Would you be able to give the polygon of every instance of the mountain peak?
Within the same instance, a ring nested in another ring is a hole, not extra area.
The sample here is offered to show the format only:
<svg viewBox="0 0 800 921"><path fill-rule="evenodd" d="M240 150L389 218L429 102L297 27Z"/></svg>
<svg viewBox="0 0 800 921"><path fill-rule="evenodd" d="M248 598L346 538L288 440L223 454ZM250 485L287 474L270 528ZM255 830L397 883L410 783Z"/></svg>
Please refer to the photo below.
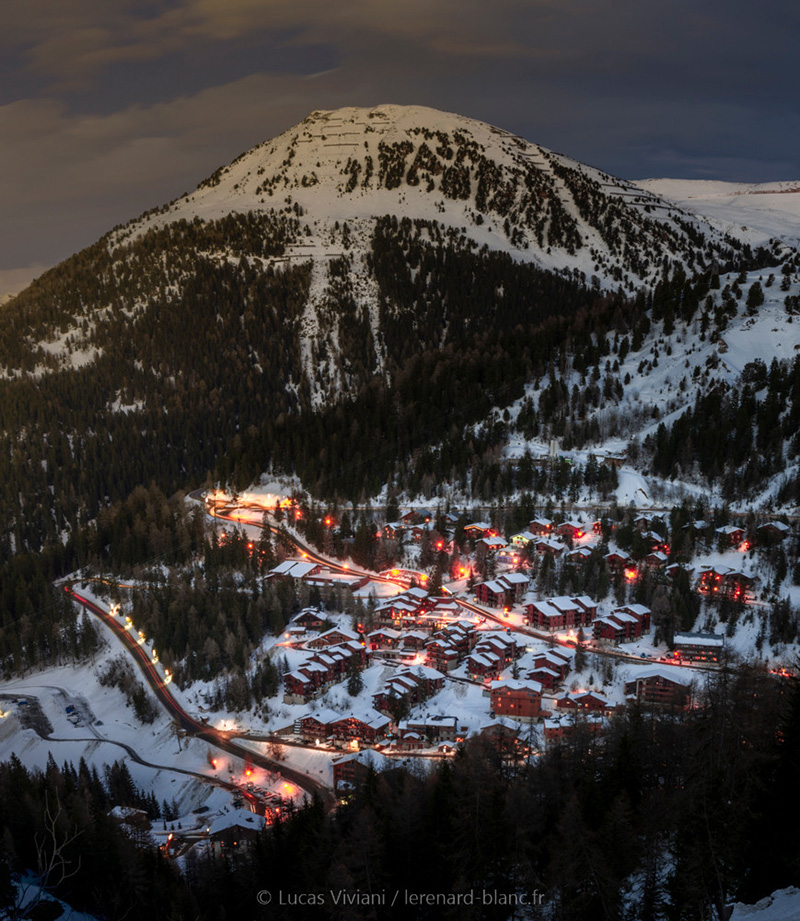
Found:
<svg viewBox="0 0 800 921"><path fill-rule="evenodd" d="M508 253L514 260L575 276L609 289L621 287L629 292L654 284L663 274L665 259L681 265L688 274L731 256L732 241L690 212L650 192L483 122L421 106L382 105L372 108L349 107L330 111L316 110L296 126L246 152L207 178L194 192L134 222L115 234L111 243L120 243L175 220L214 220L232 213L265 212L291 214L303 220L302 253L342 252L336 228L345 221L356 237L369 238L375 219L387 215L431 222L456 230L475 247Z"/></svg>

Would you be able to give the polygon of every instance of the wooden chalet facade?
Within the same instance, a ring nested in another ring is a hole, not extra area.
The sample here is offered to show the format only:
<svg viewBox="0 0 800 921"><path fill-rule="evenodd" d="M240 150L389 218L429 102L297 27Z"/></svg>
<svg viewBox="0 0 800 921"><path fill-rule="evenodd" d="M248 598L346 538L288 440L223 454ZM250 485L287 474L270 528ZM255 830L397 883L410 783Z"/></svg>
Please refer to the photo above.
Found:
<svg viewBox="0 0 800 921"><path fill-rule="evenodd" d="M507 716L520 720L532 720L540 717L541 709L542 686L537 681L511 680L492 681L490 692L491 707L493 714Z"/></svg>
<svg viewBox="0 0 800 921"><path fill-rule="evenodd" d="M722 661L725 655L725 638L723 634L683 633L685 634L675 634L673 640L673 656L677 659L684 659L690 661L716 663Z"/></svg>
<svg viewBox="0 0 800 921"><path fill-rule="evenodd" d="M689 703L691 695L691 682L676 674L675 668L663 667L646 668L632 679L625 683L625 692L627 696L648 704L686 708Z"/></svg>
<svg viewBox="0 0 800 921"><path fill-rule="evenodd" d="M524 607L524 624L537 629L551 631L576 629L589 626L597 614L597 604L587 596L580 596L573 598L561 596L544 601L529 601Z"/></svg>
<svg viewBox="0 0 800 921"><path fill-rule="evenodd" d="M650 632L651 610L643 605L632 604L617 608L608 615L595 619L592 625L594 640L600 643L616 644L638 640L643 635Z"/></svg>

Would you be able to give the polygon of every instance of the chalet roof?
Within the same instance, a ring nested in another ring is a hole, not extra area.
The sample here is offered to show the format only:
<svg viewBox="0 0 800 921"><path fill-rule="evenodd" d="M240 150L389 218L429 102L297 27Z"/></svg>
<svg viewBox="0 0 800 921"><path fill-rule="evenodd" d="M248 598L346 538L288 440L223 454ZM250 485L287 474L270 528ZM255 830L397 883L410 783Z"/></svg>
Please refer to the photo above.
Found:
<svg viewBox="0 0 800 921"><path fill-rule="evenodd" d="M619 607L617 610L624 610L635 615L642 616L650 615L652 613L650 609L644 605L633 603Z"/></svg>
<svg viewBox="0 0 800 921"><path fill-rule="evenodd" d="M617 558L624 560L630 560L631 558L630 554L626 551L621 549L616 549L604 555L604 559Z"/></svg>
<svg viewBox="0 0 800 921"><path fill-rule="evenodd" d="M408 589L404 594L410 598L416 599L421 601L426 599L429 597L429 593L425 590L418 587L414 587Z"/></svg>
<svg viewBox="0 0 800 921"><path fill-rule="evenodd" d="M426 680L433 680L444 679L445 677L441 672L431 667L423 665L416 665L412 667L400 670L395 674L400 675L409 674L416 678L420 677Z"/></svg>
<svg viewBox="0 0 800 921"><path fill-rule="evenodd" d="M300 683L305 684L311 683L312 679L308 676L298 671L290 671L284 675L284 680L288 679L292 679Z"/></svg>
<svg viewBox="0 0 800 921"><path fill-rule="evenodd" d="M551 668L541 665L543 666L536 666L528 671L528 675L531 680L536 680L534 676L541 675L548 675L556 679L560 678L560 673Z"/></svg>
<svg viewBox="0 0 800 921"><path fill-rule="evenodd" d="M569 527L575 530L583 530L584 526L583 523L573 519L571 519L560 523L557 527L560 528L565 527Z"/></svg>
<svg viewBox="0 0 800 921"><path fill-rule="evenodd" d="M508 572L499 577L497 581L508 583L509 586L528 584L530 580L526 574L519 572Z"/></svg>
<svg viewBox="0 0 800 921"><path fill-rule="evenodd" d="M791 529L788 524L780 521L769 521L759 526L758 530L767 528L771 528L780 531L784 533L789 533Z"/></svg>
<svg viewBox="0 0 800 921"><path fill-rule="evenodd" d="M498 690L521 691L529 691L535 694L541 694L543 685L539 682L534 680L514 679L499 679L491 682L490 687L492 691Z"/></svg>
<svg viewBox="0 0 800 921"><path fill-rule="evenodd" d="M638 680L659 677L687 688L691 683L691 679L682 674L678 669L669 667L651 666L646 666L631 673L630 679L626 683Z"/></svg>
<svg viewBox="0 0 800 921"><path fill-rule="evenodd" d="M340 718L340 714L329 708L320 708L313 711L307 711L297 717L297 721L312 720L317 722L324 726L328 726Z"/></svg>
<svg viewBox="0 0 800 921"><path fill-rule="evenodd" d="M292 622L300 622L306 620L317 620L321 621L325 619L324 615L318 609L312 608L306 608L292 618Z"/></svg>
<svg viewBox="0 0 800 921"><path fill-rule="evenodd" d="M716 646L723 646L725 638L723 634L682 633L674 635L673 640L674 645Z"/></svg>
<svg viewBox="0 0 800 921"><path fill-rule="evenodd" d="M617 622L618 624L627 623L637 624L641 621L637 617L630 613L621 610L617 610L604 617L598 618L595 622L603 622L607 623L612 622Z"/></svg>
<svg viewBox="0 0 800 921"><path fill-rule="evenodd" d="M400 638L403 634L399 631L393 628L385 627L387 628L379 628L369 633L367 637L379 636L383 635L395 639Z"/></svg>
<svg viewBox="0 0 800 921"><path fill-rule="evenodd" d="M724 525L726 526L719 527L715 529L715 533L729 536L737 532L742 532L745 530L743 527L734 525Z"/></svg>
<svg viewBox="0 0 800 921"><path fill-rule="evenodd" d="M468 658L468 661L475 665L492 668L499 664L501 660L496 654L486 651L488 652L472 652Z"/></svg>
<svg viewBox="0 0 800 921"><path fill-rule="evenodd" d="M551 538L541 537L537 541L537 546L543 546L555 552L560 552L567 549L566 545L559 541Z"/></svg>
<svg viewBox="0 0 800 921"><path fill-rule="evenodd" d="M569 664L575 653L573 649L567 650L561 648L557 649L548 649L534 654L534 661L544 658L544 659L560 666L564 664Z"/></svg>
<svg viewBox="0 0 800 921"><path fill-rule="evenodd" d="M239 827L259 831L264 828L264 818L253 812L240 808L235 808L218 816L209 822L208 827L210 835L219 834L227 829Z"/></svg>
<svg viewBox="0 0 800 921"><path fill-rule="evenodd" d="M491 548L505 547L506 542L504 538L497 536L493 536L491 537L484 537L479 540L478 543L482 543Z"/></svg>
<svg viewBox="0 0 800 921"><path fill-rule="evenodd" d="M563 612L577 610L582 606L574 599L567 596L559 596L554 598L549 599L549 603L560 611Z"/></svg>
<svg viewBox="0 0 800 921"><path fill-rule="evenodd" d="M293 578L300 579L307 575L317 568L318 564L304 560L295 560L287 559L274 568L269 572L273 575L284 575Z"/></svg>
<svg viewBox="0 0 800 921"><path fill-rule="evenodd" d="M360 751L346 754L338 758L333 761L333 766L351 762L356 762L372 768L377 771L383 770L389 767L392 763L391 759L373 749L365 749Z"/></svg>
<svg viewBox="0 0 800 921"><path fill-rule="evenodd" d="M550 618L560 618L563 616L563 612L561 611L548 601L532 602L532 607L536 609L543 617Z"/></svg>
<svg viewBox="0 0 800 921"><path fill-rule="evenodd" d="M535 540L536 538L534 534L527 530L524 530L511 536L510 540L513 542L520 540L528 542Z"/></svg>
<svg viewBox="0 0 800 921"><path fill-rule="evenodd" d="M479 584L492 593L497 594L504 594L509 586L504 585L498 580L493 580Z"/></svg>
<svg viewBox="0 0 800 921"><path fill-rule="evenodd" d="M358 634L352 632L340 627L335 627L319 635L313 642L318 642L327 638L337 636L343 636L345 641L350 640L358 641Z"/></svg>

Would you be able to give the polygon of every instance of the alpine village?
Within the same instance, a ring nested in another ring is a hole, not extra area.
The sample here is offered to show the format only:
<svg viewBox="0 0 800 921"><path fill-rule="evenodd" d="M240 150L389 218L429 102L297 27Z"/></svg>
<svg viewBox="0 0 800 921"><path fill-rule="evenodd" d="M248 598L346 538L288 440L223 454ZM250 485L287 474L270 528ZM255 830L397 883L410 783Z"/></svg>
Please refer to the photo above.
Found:
<svg viewBox="0 0 800 921"><path fill-rule="evenodd" d="M129 222L45 273L0 308L0 510L0 916L9 918L182 919L540 919L554 921L713 921L800 881L800 662L800 251L797 240L750 220L748 208L770 196L800 196L798 184L773 183L734 190L727 220L667 195L667 184L621 180L490 125L424 107L323 110L216 171L190 193Z"/></svg>

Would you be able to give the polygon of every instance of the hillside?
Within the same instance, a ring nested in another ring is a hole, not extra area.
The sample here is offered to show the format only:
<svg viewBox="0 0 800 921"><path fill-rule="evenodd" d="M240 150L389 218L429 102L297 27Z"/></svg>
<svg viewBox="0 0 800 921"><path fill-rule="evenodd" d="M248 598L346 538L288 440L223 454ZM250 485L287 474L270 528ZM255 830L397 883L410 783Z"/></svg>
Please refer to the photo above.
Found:
<svg viewBox="0 0 800 921"><path fill-rule="evenodd" d="M268 468L296 474L318 494L374 495L391 479L410 489L435 472L444 480L497 458L499 428L463 441L463 430L524 396L526 384L545 375L555 353L581 375L607 356L609 329L632 332L631 353L650 348L650 316L665 313L684 325L693 321L699 301L682 287L727 272L776 265L793 252L778 242L759 250L666 200L493 127L428 108L386 106L314 113L301 124L223 167L188 195L122 227L42 276L4 308L0 341L0 428L14 435L0 461L3 555L66 536L100 509L152 480L169 492L215 478L244 486ZM664 307L668 298L684 298L684 307Z"/></svg>

